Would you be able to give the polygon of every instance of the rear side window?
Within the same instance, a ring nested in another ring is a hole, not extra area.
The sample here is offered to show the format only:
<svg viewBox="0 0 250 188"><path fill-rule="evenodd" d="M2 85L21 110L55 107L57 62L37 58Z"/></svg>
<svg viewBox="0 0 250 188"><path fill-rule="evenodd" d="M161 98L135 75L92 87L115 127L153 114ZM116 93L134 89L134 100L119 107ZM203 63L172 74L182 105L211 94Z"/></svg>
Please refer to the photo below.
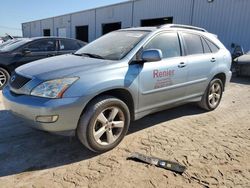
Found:
<svg viewBox="0 0 250 188"><path fill-rule="evenodd" d="M203 48L202 44L201 37L197 35L188 33L184 33L182 34L185 44L185 50L187 55L203 54Z"/></svg>
<svg viewBox="0 0 250 188"><path fill-rule="evenodd" d="M204 47L204 53L211 53L212 52L210 48L204 38L202 36L201 40L202 38L203 49Z"/></svg>
<svg viewBox="0 0 250 188"><path fill-rule="evenodd" d="M73 50L77 50L81 47L77 41L65 39L60 39L60 50L63 51Z"/></svg>
<svg viewBox="0 0 250 188"><path fill-rule="evenodd" d="M219 49L215 44L210 41L206 39L205 39L210 48L213 54L214 53L215 53L219 51Z"/></svg>
<svg viewBox="0 0 250 188"><path fill-rule="evenodd" d="M145 50L150 49L158 49L162 51L163 57L164 58L169 58L181 56L181 52L179 40L177 33L162 33L164 34L160 34L153 38L144 48Z"/></svg>
<svg viewBox="0 0 250 188"><path fill-rule="evenodd" d="M33 42L27 46L25 47L28 49L32 52L43 52L52 51L56 51L56 41L54 40L47 39L45 40L41 40Z"/></svg>

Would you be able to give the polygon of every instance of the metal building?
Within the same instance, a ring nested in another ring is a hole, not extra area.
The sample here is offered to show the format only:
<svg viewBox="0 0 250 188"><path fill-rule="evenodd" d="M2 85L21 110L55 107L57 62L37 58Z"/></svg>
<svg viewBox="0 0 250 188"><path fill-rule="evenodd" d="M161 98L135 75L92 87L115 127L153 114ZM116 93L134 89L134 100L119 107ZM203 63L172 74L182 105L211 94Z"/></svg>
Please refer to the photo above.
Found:
<svg viewBox="0 0 250 188"><path fill-rule="evenodd" d="M106 33L117 29L130 27L158 25L166 23L172 23L194 25L194 26L203 27L209 31L219 36L220 40L230 49L231 43L236 43L242 45L246 50L250 50L250 0L133 0L125 2L89 10L82 11L74 13L51 18L24 23L22 25L23 33L23 37L49 36L61 36L75 38L89 42L97 38Z"/></svg>

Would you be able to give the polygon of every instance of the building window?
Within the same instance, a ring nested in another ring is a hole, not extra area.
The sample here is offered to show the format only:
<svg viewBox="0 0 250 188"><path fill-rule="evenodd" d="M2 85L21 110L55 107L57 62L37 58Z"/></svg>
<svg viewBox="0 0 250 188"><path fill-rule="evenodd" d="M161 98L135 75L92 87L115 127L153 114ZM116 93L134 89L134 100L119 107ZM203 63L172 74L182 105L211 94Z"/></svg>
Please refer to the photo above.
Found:
<svg viewBox="0 0 250 188"><path fill-rule="evenodd" d="M43 36L51 36L51 32L50 29L44 29L43 32Z"/></svg>

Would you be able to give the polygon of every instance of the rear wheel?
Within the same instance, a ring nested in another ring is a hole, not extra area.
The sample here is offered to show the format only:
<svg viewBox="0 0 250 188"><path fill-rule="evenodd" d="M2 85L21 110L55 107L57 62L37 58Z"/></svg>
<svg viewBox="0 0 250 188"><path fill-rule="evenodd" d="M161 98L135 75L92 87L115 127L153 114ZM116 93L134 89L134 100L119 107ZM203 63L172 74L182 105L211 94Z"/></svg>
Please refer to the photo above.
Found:
<svg viewBox="0 0 250 188"><path fill-rule="evenodd" d="M10 77L9 73L7 72L9 71L4 70L6 69L0 68L0 90L4 88L3 87L7 84Z"/></svg>
<svg viewBox="0 0 250 188"><path fill-rule="evenodd" d="M130 120L130 115L129 110L125 103L118 99L111 96L103 96L95 100L87 107L86 111L82 116L79 123L77 130L77 134L79 139L86 147L95 152L105 152L112 149L118 145L122 140L126 134L129 126Z"/></svg>
<svg viewBox="0 0 250 188"><path fill-rule="evenodd" d="M212 80L207 88L205 93L202 98L203 99L199 102L199 106L204 109L208 111L211 111L216 109L219 105L222 97L223 91L223 84L221 80L216 78Z"/></svg>

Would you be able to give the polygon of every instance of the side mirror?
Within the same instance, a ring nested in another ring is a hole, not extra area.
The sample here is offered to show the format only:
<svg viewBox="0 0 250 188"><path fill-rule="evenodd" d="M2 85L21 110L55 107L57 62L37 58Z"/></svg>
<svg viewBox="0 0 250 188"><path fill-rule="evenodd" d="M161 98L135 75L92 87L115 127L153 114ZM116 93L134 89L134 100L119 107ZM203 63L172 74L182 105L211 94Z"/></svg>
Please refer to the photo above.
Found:
<svg viewBox="0 0 250 188"><path fill-rule="evenodd" d="M22 52L23 55L26 55L31 53L32 52L28 49L23 49Z"/></svg>
<svg viewBox="0 0 250 188"><path fill-rule="evenodd" d="M141 56L141 60L145 62L154 62L162 60L163 54L162 56L162 51L158 49L151 49L143 51Z"/></svg>

